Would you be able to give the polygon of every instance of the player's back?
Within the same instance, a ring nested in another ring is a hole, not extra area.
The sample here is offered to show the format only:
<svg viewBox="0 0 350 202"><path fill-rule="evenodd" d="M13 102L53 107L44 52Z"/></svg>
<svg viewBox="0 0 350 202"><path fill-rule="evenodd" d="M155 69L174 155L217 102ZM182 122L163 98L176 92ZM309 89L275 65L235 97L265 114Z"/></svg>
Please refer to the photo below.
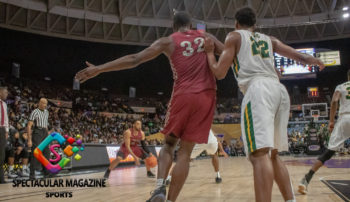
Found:
<svg viewBox="0 0 350 202"><path fill-rule="evenodd" d="M260 77L264 77L276 79L278 80L278 76L275 70L274 65L273 49L271 40L269 36L257 32L253 32L246 30L238 30L234 32L238 32L241 36L241 44L240 49L235 60L234 59L233 72L234 72L240 88L243 93L245 93L249 86L255 78Z"/></svg>
<svg viewBox="0 0 350 202"><path fill-rule="evenodd" d="M346 82L337 86L335 91L339 91L341 94L340 102L339 113L340 115L345 114L350 114L350 81Z"/></svg>
<svg viewBox="0 0 350 202"><path fill-rule="evenodd" d="M214 76L211 71L208 65L207 58L206 54L204 50L204 38L203 34L198 31L193 30L189 30L185 32L176 32L171 35L174 45L174 50L170 58L171 65L173 73L174 80L173 95L176 95L188 93L197 93L201 92L205 90L216 90L216 84Z"/></svg>

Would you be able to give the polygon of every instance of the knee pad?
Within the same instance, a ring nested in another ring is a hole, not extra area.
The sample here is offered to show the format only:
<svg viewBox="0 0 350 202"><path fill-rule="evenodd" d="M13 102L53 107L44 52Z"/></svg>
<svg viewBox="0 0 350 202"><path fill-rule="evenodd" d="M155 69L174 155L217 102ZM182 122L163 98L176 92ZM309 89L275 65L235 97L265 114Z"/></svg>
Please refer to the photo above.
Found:
<svg viewBox="0 0 350 202"><path fill-rule="evenodd" d="M335 153L335 151L327 149L323 154L318 157L318 160L322 162L322 164L323 164L332 157Z"/></svg>

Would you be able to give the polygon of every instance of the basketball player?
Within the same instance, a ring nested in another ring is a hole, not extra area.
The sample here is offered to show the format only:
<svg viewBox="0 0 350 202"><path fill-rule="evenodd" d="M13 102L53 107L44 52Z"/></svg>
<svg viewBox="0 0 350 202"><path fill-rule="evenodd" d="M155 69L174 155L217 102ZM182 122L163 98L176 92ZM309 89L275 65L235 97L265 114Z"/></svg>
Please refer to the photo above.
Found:
<svg viewBox="0 0 350 202"><path fill-rule="evenodd" d="M140 158L143 159L152 154L147 148L144 139L145 141L145 135L141 128L142 124L140 120L135 120L132 127L124 132L124 142L117 153L117 155L116 159L111 162L110 165L105 172L104 177L105 179L109 178L110 172L119 164L121 160L126 159L129 154L135 159L135 163L138 167L140 164ZM147 173L147 177L154 178L155 176L151 171L147 164L146 165Z"/></svg>
<svg viewBox="0 0 350 202"><path fill-rule="evenodd" d="M277 183L285 201L295 201L288 170L278 155L278 151L288 150L287 126L289 117L290 101L288 93L284 86L279 82L279 78L277 72L274 67L274 62L273 51L277 53L305 64L314 65L319 65L321 70L325 67L321 61L309 55L305 55L284 44L274 37L255 32L256 15L253 9L247 7L238 10L235 16L235 26L236 30L228 34L226 38L224 51L217 62L213 52L214 51L213 42L208 38L206 41L205 48L208 55L209 66L219 80L225 77L229 68L233 61L235 65L233 69L240 89L245 96L242 102L241 127L246 153L253 166L255 195L256 201L262 202L271 201L273 179Z"/></svg>
<svg viewBox="0 0 350 202"><path fill-rule="evenodd" d="M338 85L335 90L331 103L330 116L329 125L328 125L331 136L329 141L328 148L319 156L317 160L309 171L301 181L298 191L302 194L307 194L308 191L307 188L315 172L317 172L319 168L323 166L324 163L333 157L336 151L343 147L346 140L350 138L350 69L347 74L348 78L348 82ZM335 117L338 106L338 102L340 102L339 113L339 117L337 122L335 125Z"/></svg>
<svg viewBox="0 0 350 202"><path fill-rule="evenodd" d="M186 12L178 12L174 14L173 23L174 33L170 36L161 38L155 41L151 46L136 54L128 55L108 63L99 66L95 66L87 62L88 68L81 71L76 75L76 79L83 82L104 72L123 70L133 68L143 63L153 59L163 53L167 56L170 62L173 73L174 83L172 95L168 107L163 133L166 137L158 159L158 168L156 188L153 193L149 201L153 202L158 201L164 201L166 194L165 179L168 175L172 162L175 147L180 139L180 148L178 152L177 161L173 171L172 180L169 189L168 200L174 202L176 199L187 177L189 169L190 156L193 148L196 143L207 143L209 131L213 120L216 100L216 82L214 76L208 67L207 56L204 50L204 38L209 37L214 41L216 53L220 53L224 45L211 35L199 31L191 30L191 17Z"/></svg>
<svg viewBox="0 0 350 202"><path fill-rule="evenodd" d="M204 144L196 144L191 154L191 159L194 159L199 156L202 152L206 151L207 154L212 157L212 164L214 168L216 174L216 178L215 179L216 183L221 183L222 181L219 170L219 163L218 152L224 155L224 157L228 157L228 155L224 150L221 143L214 134L212 130L210 130L208 139L208 143ZM166 182L167 186L170 183L171 179L171 174L169 174L169 175ZM172 173L171 170L170 173Z"/></svg>

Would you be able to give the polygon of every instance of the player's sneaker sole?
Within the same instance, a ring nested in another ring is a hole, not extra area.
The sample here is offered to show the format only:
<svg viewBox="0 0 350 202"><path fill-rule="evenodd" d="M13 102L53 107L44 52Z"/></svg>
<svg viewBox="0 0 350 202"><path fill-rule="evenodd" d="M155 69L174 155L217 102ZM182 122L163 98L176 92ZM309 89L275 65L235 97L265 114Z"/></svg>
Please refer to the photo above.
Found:
<svg viewBox="0 0 350 202"><path fill-rule="evenodd" d="M152 195L150 199L145 202L165 202L166 200L166 188L164 184L163 186L162 186L151 192Z"/></svg>
<svg viewBox="0 0 350 202"><path fill-rule="evenodd" d="M166 201L165 196L166 195L160 194L157 195L153 197L151 197L153 198L147 201L148 202L165 202Z"/></svg>
<svg viewBox="0 0 350 202"><path fill-rule="evenodd" d="M308 194L307 193L307 189L305 185L301 184L298 186L298 192L304 195Z"/></svg>

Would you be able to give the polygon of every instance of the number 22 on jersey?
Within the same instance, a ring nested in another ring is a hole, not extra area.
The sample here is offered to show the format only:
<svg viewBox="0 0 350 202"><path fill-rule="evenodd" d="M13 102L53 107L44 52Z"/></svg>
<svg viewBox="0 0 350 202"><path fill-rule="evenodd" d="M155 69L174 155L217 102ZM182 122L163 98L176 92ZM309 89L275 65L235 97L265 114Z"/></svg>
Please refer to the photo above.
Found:
<svg viewBox="0 0 350 202"><path fill-rule="evenodd" d="M252 49L252 53L254 56L257 55L261 56L262 58L266 58L270 57L269 49L268 44L266 41L260 40L258 42L252 37L250 37L251 43L252 41L251 47Z"/></svg>
<svg viewBox="0 0 350 202"><path fill-rule="evenodd" d="M348 93L346 96L346 99L350 99L350 87L347 87L346 89Z"/></svg>
<svg viewBox="0 0 350 202"><path fill-rule="evenodd" d="M183 55L185 56L189 56L193 55L194 50L192 46L192 43L189 41L182 41L180 44L181 47L185 47L186 48L184 52L183 50ZM196 38L195 38L193 42L198 45L197 52L197 53L205 51L204 50L204 46L203 48L204 43L204 39L202 37L198 37Z"/></svg>

